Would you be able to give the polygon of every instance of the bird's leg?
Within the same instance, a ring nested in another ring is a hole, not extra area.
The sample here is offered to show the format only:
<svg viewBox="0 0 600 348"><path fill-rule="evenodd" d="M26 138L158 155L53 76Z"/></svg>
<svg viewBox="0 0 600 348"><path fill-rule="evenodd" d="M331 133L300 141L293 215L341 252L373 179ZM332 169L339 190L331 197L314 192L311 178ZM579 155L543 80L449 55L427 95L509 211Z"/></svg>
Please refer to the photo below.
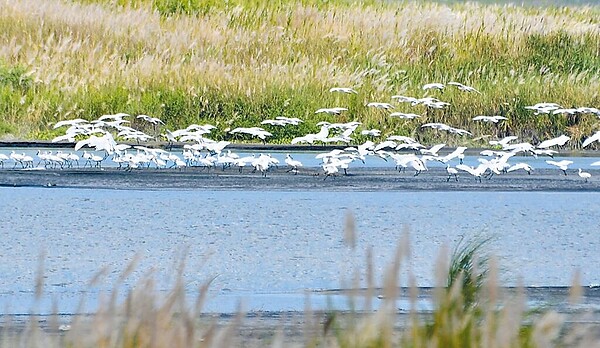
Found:
<svg viewBox="0 0 600 348"><path fill-rule="evenodd" d="M449 174L446 181L449 182L449 181L451 177L451 175Z"/></svg>
<svg viewBox="0 0 600 348"><path fill-rule="evenodd" d="M455 178L455 181L458 182L458 175L456 174L454 174Z"/></svg>
<svg viewBox="0 0 600 348"><path fill-rule="evenodd" d="M564 175L567 176L567 174L566 170L563 170Z"/></svg>

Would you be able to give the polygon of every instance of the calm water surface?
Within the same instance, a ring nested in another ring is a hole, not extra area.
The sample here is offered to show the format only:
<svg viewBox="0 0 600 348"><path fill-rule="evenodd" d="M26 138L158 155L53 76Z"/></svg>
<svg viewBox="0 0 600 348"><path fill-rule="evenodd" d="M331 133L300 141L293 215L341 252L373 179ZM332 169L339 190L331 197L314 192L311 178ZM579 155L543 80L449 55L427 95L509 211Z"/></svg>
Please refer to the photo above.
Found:
<svg viewBox="0 0 600 348"><path fill-rule="evenodd" d="M583 284L600 283L597 267L600 263L600 242L598 193L491 192L304 192L208 191L137 191L35 188L1 188L0 233L3 243L0 259L0 307L11 313L27 312L31 307L40 254L44 254L44 301L58 300L60 311L72 312L83 291L97 293L111 288L130 261L138 255L140 260L135 272L125 281L124 286L132 285L150 270L154 270L159 289L168 289L181 254L187 255L186 277L188 289L193 292L205 281L215 276L207 310L220 311L244 297L252 298L250 309L303 309L302 295L306 289L334 289L346 287L354 269L364 270L366 249L372 248L374 268L380 285L383 271L393 255L405 228L409 231L411 254L406 266L416 273L419 286L434 286L434 260L444 244L453 245L463 236L494 236L490 248L499 258L504 284L516 284L521 280L527 286L557 286L570 284L574 269L580 269ZM349 211L355 216L358 240L354 251L343 243L344 220ZM87 283L104 266L109 271L103 282L90 288ZM277 294L300 294L296 303L277 299Z"/></svg>

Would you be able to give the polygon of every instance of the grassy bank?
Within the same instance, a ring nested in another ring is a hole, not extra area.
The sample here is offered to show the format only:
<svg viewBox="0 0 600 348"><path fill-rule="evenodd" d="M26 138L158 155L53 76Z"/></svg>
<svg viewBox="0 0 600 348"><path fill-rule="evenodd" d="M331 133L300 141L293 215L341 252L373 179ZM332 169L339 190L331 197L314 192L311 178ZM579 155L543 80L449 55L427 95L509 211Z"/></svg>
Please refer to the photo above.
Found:
<svg viewBox="0 0 600 348"><path fill-rule="evenodd" d="M417 135L425 143L435 135L420 131L421 123L442 122L471 130L477 137L516 134L531 142L566 133L577 143L597 129L596 116L535 115L522 107L540 102L557 102L565 107L600 106L600 8L525 8L466 4L446 5L427 3L366 1L358 3L347 1L243 1L99 0L66 1L44 0L1 0L0 11L0 133L35 139L54 136L48 125L59 120L80 117L92 120L105 113L149 114L163 119L170 129L206 122L217 125L216 140L225 137L228 128L258 125L264 119L280 116L303 118L305 123L295 128L271 129L275 135L269 142L288 142L291 138L317 131L317 121L361 121L365 128L380 128L384 134ZM482 95L450 89L429 94L452 104L448 109L425 112L422 106L396 105L396 111L417 112L424 116L416 121L392 119L384 112L365 107L369 101L390 101L393 94L423 97L422 85L431 82L447 82L455 80L476 87ZM470 118L477 115L503 114L510 119L499 126L474 124ZM320 107L347 106L350 111L337 117L313 114ZM349 86L359 91L357 95L343 95L327 92L332 86ZM448 139L479 146L484 140Z"/></svg>

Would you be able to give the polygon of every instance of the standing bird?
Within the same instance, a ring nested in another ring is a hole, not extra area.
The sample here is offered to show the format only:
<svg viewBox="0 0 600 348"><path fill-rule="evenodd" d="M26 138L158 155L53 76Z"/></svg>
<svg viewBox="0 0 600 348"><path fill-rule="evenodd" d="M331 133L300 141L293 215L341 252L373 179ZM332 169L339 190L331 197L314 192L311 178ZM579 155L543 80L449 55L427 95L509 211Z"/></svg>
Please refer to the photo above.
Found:
<svg viewBox="0 0 600 348"><path fill-rule="evenodd" d="M585 182L588 182L588 179L591 178L591 174L587 172L583 172L581 168L579 168L578 173L578 174L580 177L585 179Z"/></svg>
<svg viewBox="0 0 600 348"><path fill-rule="evenodd" d="M296 175L298 172L298 167L302 166L302 164L300 161L296 160L294 160L290 154L287 154L286 156L285 163L291 168L286 172L294 171L294 175Z"/></svg>
<svg viewBox="0 0 600 348"><path fill-rule="evenodd" d="M8 161L9 159L9 157L8 156L4 154L0 154L0 164L3 169L4 167L4 161Z"/></svg>
<svg viewBox="0 0 600 348"><path fill-rule="evenodd" d="M448 174L447 181L448 182L453 175L458 183L458 170L455 168L450 167L450 166L448 163L446 169Z"/></svg>

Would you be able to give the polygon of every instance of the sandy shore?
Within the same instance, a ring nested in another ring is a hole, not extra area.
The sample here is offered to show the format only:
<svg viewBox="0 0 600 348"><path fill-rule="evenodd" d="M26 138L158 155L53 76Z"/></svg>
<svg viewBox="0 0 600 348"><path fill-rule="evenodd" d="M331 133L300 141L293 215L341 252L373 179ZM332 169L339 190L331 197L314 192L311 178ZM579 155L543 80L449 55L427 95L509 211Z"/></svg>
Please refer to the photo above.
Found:
<svg viewBox="0 0 600 348"><path fill-rule="evenodd" d="M0 186L9 187L88 188L105 189L198 189L221 190L255 190L259 191L274 190L309 191L478 191L575 191L596 192L600 191L600 170L589 170L593 177L587 182L578 176L576 171L572 170L565 176L557 169L539 169L528 175L523 172L516 172L494 176L489 179L478 180L467 173L460 173L458 182L453 179L447 181L446 169L437 167L414 177L412 170L400 173L392 168L351 168L346 176L342 173L336 176L325 177L321 168L302 168L298 174L289 173L283 168L270 170L265 177L250 170L240 173L235 169L228 169L224 171L220 169L186 168L182 170L174 169L152 169L136 170L130 172L115 168L97 169L88 168L64 170L0 170Z"/></svg>

